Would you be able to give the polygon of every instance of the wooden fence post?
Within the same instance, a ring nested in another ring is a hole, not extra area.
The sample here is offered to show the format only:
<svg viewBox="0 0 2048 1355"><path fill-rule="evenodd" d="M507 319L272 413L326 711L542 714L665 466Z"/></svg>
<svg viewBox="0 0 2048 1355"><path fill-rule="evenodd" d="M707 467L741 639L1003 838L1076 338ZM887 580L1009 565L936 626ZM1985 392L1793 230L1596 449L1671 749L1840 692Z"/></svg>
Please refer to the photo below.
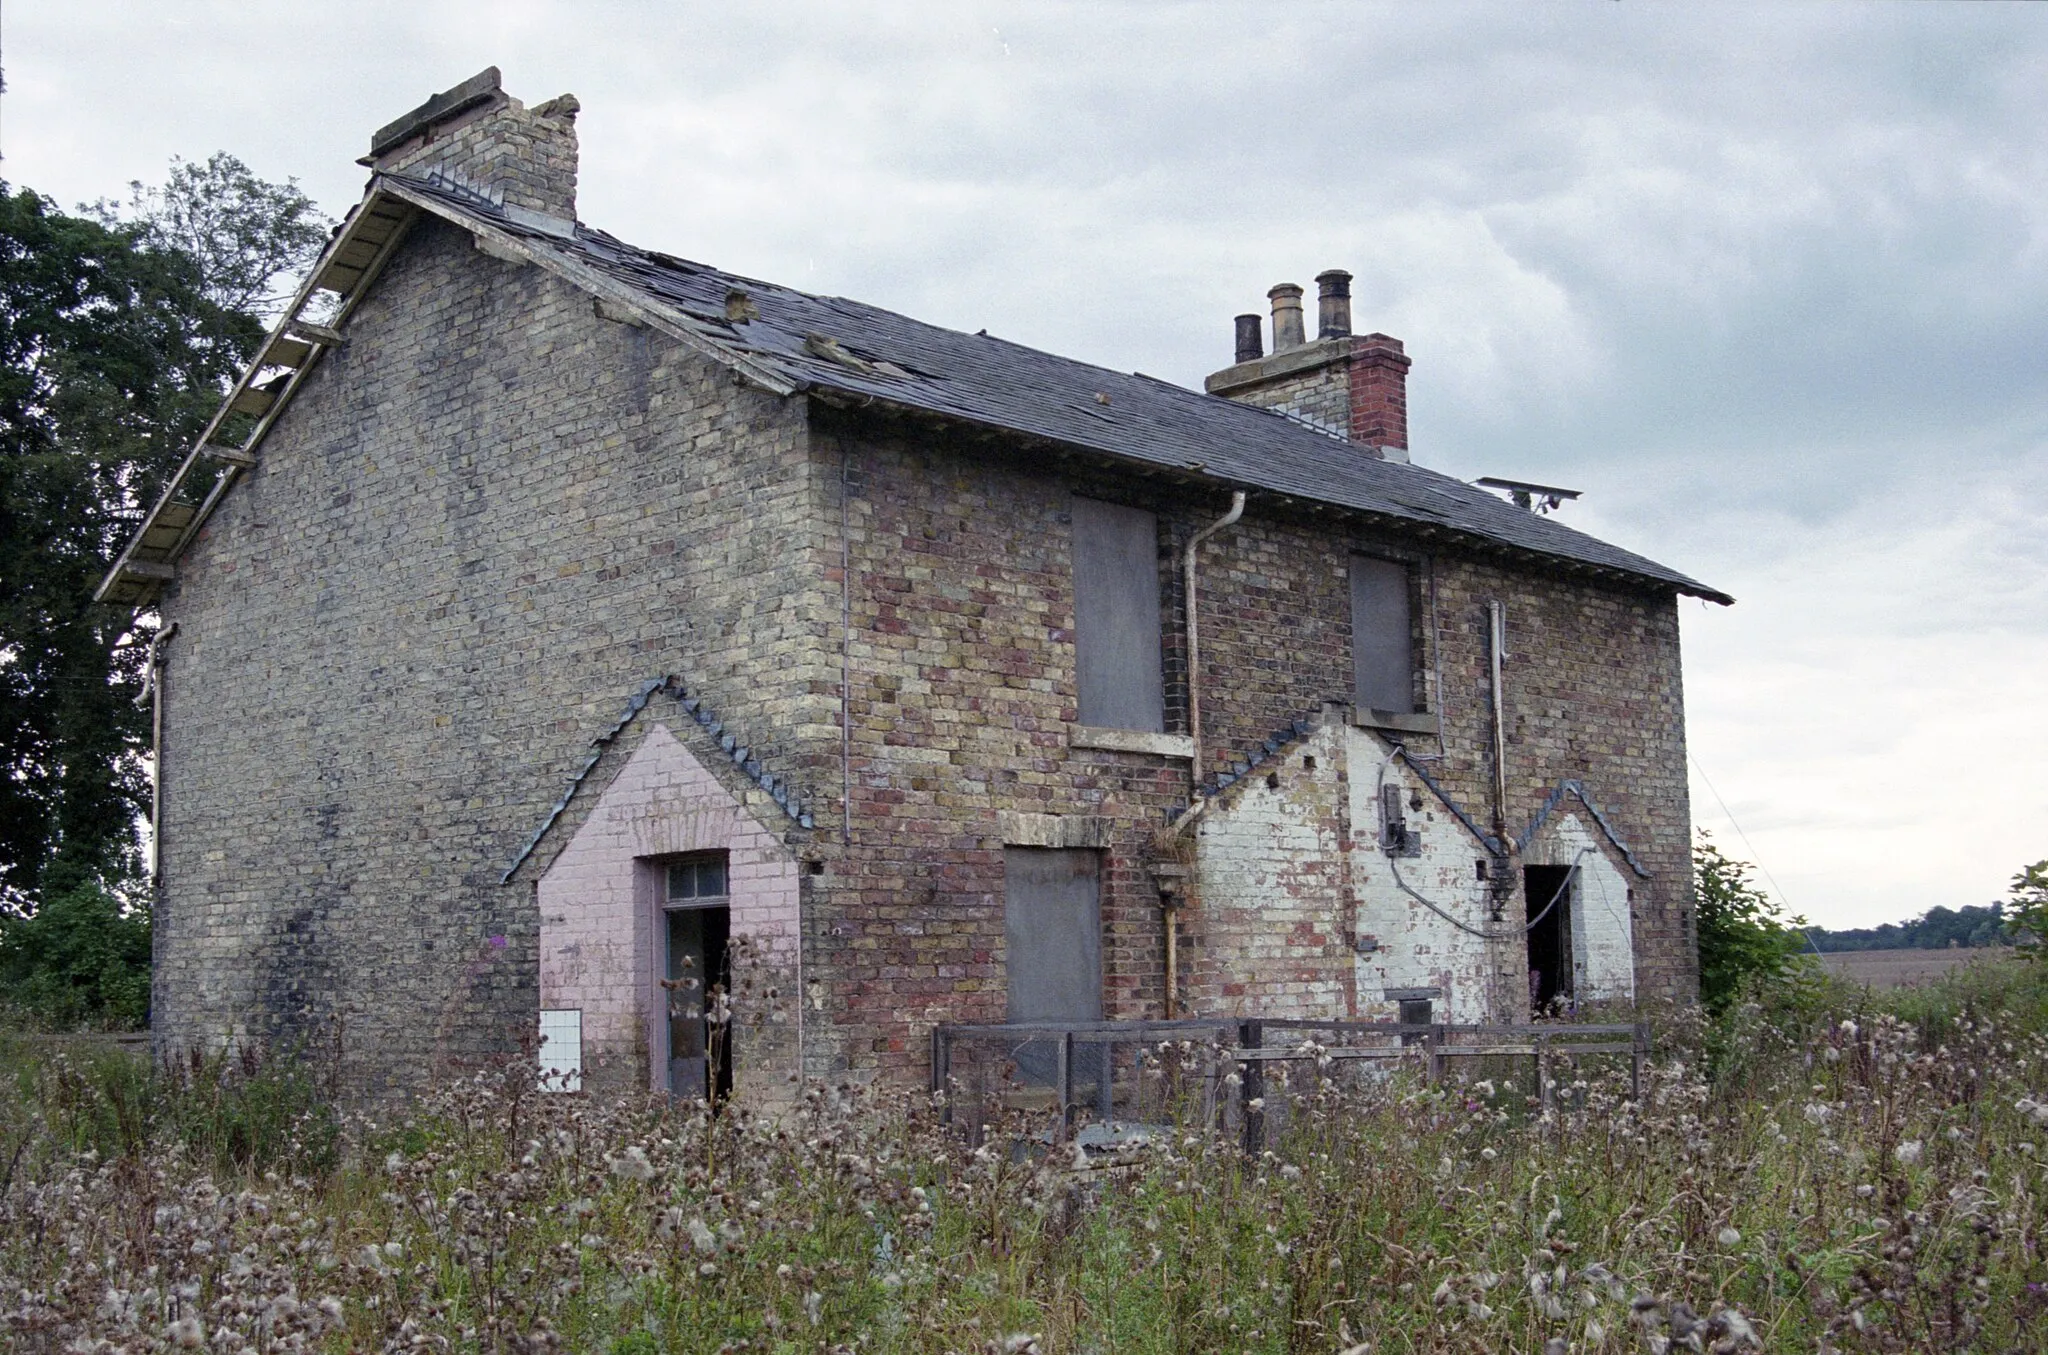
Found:
<svg viewBox="0 0 2048 1355"><path fill-rule="evenodd" d="M1071 1134L1072 1130L1074 1037L1072 1031L1065 1031L1058 1036L1057 1084L1059 1101L1061 1134L1062 1140Z"/></svg>
<svg viewBox="0 0 2048 1355"><path fill-rule="evenodd" d="M1266 1127L1263 1103L1265 1092L1264 1061L1250 1060L1240 1062L1243 1150L1247 1156L1256 1157L1265 1152ZM1240 1022L1239 1043L1243 1050L1257 1050L1263 1048L1263 1022L1256 1020Z"/></svg>
<svg viewBox="0 0 2048 1355"><path fill-rule="evenodd" d="M949 1125L953 1122L953 1111L950 1081L950 1063L951 1041L943 1025L934 1025L931 1038L932 1052L931 1084L933 1092L944 1096L940 1117L941 1123Z"/></svg>
<svg viewBox="0 0 2048 1355"><path fill-rule="evenodd" d="M1553 1096L1550 1072L1550 1035L1537 1035L1534 1058L1540 1108L1546 1113L1553 1108Z"/></svg>
<svg viewBox="0 0 2048 1355"><path fill-rule="evenodd" d="M1638 1102L1642 1099L1644 1074L1649 1052L1649 1026L1640 1022L1635 1025L1632 1054L1632 1098Z"/></svg>

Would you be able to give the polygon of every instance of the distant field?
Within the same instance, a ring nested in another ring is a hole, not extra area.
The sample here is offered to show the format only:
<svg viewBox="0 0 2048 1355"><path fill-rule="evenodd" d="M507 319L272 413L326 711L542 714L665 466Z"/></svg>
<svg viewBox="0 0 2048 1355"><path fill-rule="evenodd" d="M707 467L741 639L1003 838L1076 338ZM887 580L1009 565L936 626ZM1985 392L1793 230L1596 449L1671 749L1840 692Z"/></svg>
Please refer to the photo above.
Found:
<svg viewBox="0 0 2048 1355"><path fill-rule="evenodd" d="M1871 950L1823 954L1818 957L1830 973L1850 981L1878 988L1904 987L1937 980L1954 969L1973 962L2001 959L2011 954L2011 947L1983 947L1979 948Z"/></svg>

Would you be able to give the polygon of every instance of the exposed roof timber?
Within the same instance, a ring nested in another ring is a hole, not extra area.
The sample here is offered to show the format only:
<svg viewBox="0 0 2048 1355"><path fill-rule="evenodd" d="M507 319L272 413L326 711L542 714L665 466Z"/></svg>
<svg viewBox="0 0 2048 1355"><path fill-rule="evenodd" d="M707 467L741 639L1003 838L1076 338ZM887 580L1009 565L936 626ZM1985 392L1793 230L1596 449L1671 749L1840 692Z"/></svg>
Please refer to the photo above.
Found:
<svg viewBox="0 0 2048 1355"><path fill-rule="evenodd" d="M345 319L394 253L418 211L412 204L378 195L374 187L344 225L198 438L136 533L95 591L95 600L141 606L152 602L175 572L172 567L241 471L257 464L256 450L327 347L339 346ZM340 306L327 324L309 322L301 316L316 294L340 278L330 264L345 253L361 265L351 268ZM233 413L257 414L258 422L239 447L215 439ZM289 369L282 385L255 386L259 374L280 368ZM195 505L191 498L215 466L224 466Z"/></svg>

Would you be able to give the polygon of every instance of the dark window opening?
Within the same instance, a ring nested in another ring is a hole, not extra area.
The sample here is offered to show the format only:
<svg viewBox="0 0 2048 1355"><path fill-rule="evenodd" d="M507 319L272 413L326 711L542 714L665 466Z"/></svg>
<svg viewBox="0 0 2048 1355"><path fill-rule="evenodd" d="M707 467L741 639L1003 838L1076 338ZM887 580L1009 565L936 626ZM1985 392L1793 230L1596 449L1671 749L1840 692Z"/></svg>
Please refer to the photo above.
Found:
<svg viewBox="0 0 2048 1355"><path fill-rule="evenodd" d="M1398 1019L1401 1024L1410 1026L1427 1025L1433 1023L1433 1000L1428 998L1402 999L1398 1004ZM1405 1046L1420 1043L1424 1037L1419 1031L1402 1034L1401 1041Z"/></svg>
<svg viewBox="0 0 2048 1355"><path fill-rule="evenodd" d="M1381 787L1382 832L1380 845L1389 855L1410 857L1419 856L1421 848L1419 832L1410 827L1404 813L1402 788L1396 784L1388 784Z"/></svg>
<svg viewBox="0 0 2048 1355"><path fill-rule="evenodd" d="M686 903L698 900L724 900L728 895L726 853L702 853L672 861L666 866L666 897L671 904Z"/></svg>
<svg viewBox="0 0 2048 1355"><path fill-rule="evenodd" d="M717 852L675 859L665 864L662 924L658 935L662 946L662 986L667 1010L668 1086L671 1094L681 1098L722 1100L731 1094L734 1069L729 1035L731 978L728 951L730 920L726 853Z"/></svg>
<svg viewBox="0 0 2048 1355"><path fill-rule="evenodd" d="M1412 623L1410 570L1398 562L1354 555L1351 564L1352 617L1355 700L1359 707L1397 714L1412 714L1418 710L1414 692L1416 667Z"/></svg>
<svg viewBox="0 0 2048 1355"><path fill-rule="evenodd" d="M1164 731L1164 691L1161 644L1160 568L1158 529L1153 513L1076 496L1072 501L1076 664L1078 681L1078 720L1083 725L1154 732Z"/></svg>
<svg viewBox="0 0 2048 1355"><path fill-rule="evenodd" d="M1529 982L1532 1015L1540 1015L1558 1003L1568 1003L1573 995L1573 964L1570 917L1571 913L1570 867L1528 865L1523 871L1529 920L1534 923L1527 935Z"/></svg>

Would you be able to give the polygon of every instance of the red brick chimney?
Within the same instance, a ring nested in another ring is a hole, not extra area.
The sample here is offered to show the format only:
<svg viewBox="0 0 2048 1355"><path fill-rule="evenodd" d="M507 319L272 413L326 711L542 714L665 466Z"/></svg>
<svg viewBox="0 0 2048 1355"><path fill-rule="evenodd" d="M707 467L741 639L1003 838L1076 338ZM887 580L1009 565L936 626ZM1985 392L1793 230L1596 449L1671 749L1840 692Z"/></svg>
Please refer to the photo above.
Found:
<svg viewBox="0 0 2048 1355"><path fill-rule="evenodd" d="M1408 461L1405 385L1410 362L1400 341L1384 334L1351 335L1350 273L1330 269L1316 277L1319 289L1317 339L1303 342L1300 286L1281 283L1268 294L1274 301L1275 347L1271 356L1262 355L1257 314L1236 317L1236 363L1206 378L1208 392L1281 412L1348 439L1375 456L1398 461Z"/></svg>
<svg viewBox="0 0 2048 1355"><path fill-rule="evenodd" d="M373 135L370 153L359 162L377 171L438 178L491 200L530 224L566 228L575 223L578 146L574 120L581 106L574 95L564 95L529 109L502 91L499 68L490 67L384 126Z"/></svg>

